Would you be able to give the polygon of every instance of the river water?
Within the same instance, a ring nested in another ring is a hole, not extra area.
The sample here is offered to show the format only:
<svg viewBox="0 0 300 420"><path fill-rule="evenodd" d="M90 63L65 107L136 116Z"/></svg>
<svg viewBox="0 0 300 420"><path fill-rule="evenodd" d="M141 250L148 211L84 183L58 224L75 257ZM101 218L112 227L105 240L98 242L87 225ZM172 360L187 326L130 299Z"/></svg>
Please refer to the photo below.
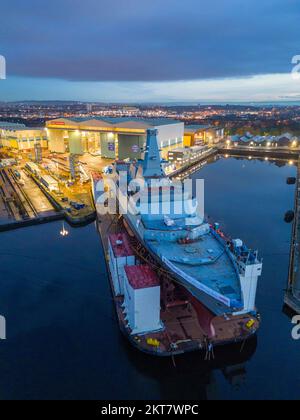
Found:
<svg viewBox="0 0 300 420"><path fill-rule="evenodd" d="M283 300L287 279L291 226L284 222L284 213L293 207L294 187L286 185L286 178L296 174L296 168L288 164L244 159L222 158L206 166L192 177L205 179L205 211L210 218L221 223L222 229L232 237L241 238L252 248L258 248L264 260L263 275L259 282L257 304L262 316L262 325L257 338L243 347L231 348L217 352L215 362L204 362L202 354L191 354L172 360L153 359L134 350L121 335L117 326L100 240L94 225L78 229L69 228L70 236L60 237L61 223L53 223L0 234L0 314L7 318L7 341L0 341L0 399L7 399L193 399L298 399L300 395L300 342L291 338L292 322L283 312Z"/></svg>

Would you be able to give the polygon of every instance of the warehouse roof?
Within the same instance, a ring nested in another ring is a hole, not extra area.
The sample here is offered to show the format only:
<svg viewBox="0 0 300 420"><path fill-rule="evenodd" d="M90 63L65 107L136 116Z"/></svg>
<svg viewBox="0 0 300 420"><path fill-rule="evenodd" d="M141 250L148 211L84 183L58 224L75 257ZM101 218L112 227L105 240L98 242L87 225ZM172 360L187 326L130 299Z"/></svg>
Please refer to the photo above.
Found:
<svg viewBox="0 0 300 420"><path fill-rule="evenodd" d="M27 127L23 126L25 127L20 127L14 128L15 127L8 128L8 130L17 131L15 132L20 131L45 131L45 128L41 127Z"/></svg>
<svg viewBox="0 0 300 420"><path fill-rule="evenodd" d="M24 129L27 127L23 124L19 123L14 123L10 122L0 121L0 129Z"/></svg>
<svg viewBox="0 0 300 420"><path fill-rule="evenodd" d="M54 125L61 126L69 124L67 123L74 124L92 126L94 125L98 127L102 126L115 128L119 127L123 128L140 129L145 129L165 125L176 124L180 124L180 121L166 118L156 119L127 118L108 118L104 117L84 118L83 117L77 118L59 118L54 120L50 120L46 123L49 125Z"/></svg>
<svg viewBox="0 0 300 420"><path fill-rule="evenodd" d="M185 132L191 133L195 133L201 130L204 130L212 128L212 126L210 125L186 125L185 128Z"/></svg>

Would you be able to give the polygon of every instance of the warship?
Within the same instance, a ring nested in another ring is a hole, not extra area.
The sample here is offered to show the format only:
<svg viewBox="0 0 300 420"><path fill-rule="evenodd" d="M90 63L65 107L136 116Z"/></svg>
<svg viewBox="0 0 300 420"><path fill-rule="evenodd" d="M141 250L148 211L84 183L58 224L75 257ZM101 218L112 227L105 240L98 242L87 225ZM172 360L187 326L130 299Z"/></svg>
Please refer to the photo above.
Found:
<svg viewBox="0 0 300 420"><path fill-rule="evenodd" d="M232 240L222 232L218 223L209 224L199 210L197 200L190 191L185 191L183 183L179 186L165 174L157 139L157 130L148 130L146 146L141 161L116 161L110 181L114 180L117 189L106 187L107 177L100 173L92 174L94 198L98 214L98 224L106 257L109 275L120 328L134 346L147 353L159 356L171 356L201 349L207 359L213 357L215 347L245 341L256 333L260 324L260 318L255 305L258 279L262 272L262 263L257 252L250 249L239 239ZM104 214L103 206L109 207L110 198L117 200L116 215ZM127 181L123 187L119 179L125 175Z"/></svg>

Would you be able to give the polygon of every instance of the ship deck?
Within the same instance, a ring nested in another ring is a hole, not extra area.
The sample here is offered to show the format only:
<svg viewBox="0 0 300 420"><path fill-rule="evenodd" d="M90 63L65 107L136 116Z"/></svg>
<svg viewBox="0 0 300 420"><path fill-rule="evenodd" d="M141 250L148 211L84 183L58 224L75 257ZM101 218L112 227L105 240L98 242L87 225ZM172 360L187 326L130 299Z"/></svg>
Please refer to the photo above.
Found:
<svg viewBox="0 0 300 420"><path fill-rule="evenodd" d="M163 330L143 335L133 336L123 313L122 306L124 298L122 296L118 297L114 294L113 284L108 270L112 291L120 329L129 340L133 346L146 353L158 356L170 356L193 351L203 350L208 358L208 345L215 347L239 342L243 342L253 336L259 327L259 321L250 317L250 315L236 316L226 316L214 317L212 322L215 332L214 337L209 339L199 320L199 315L194 299L191 294L187 291L183 299L169 306L162 299L161 319L164 326ZM113 218L107 215L98 220L98 227L105 253L107 256L108 244L108 235L112 233L117 233L126 230L118 217ZM149 343L149 339L158 340L159 347ZM250 330L247 327L247 323L251 320L256 321Z"/></svg>
<svg viewBox="0 0 300 420"><path fill-rule="evenodd" d="M227 298L231 301L237 301L242 302L239 276L233 262L223 247L210 232L197 241L190 244L183 244L158 241L148 241L147 243L150 247L152 251L156 253L160 258L164 257L174 265L176 269L181 271L183 276L188 276L196 281L193 285L202 284L210 289Z"/></svg>
<svg viewBox="0 0 300 420"><path fill-rule="evenodd" d="M121 324L121 329L130 340L134 346L146 353L156 354L158 356L167 356L180 354L195 351L208 351L208 345L211 344L213 348L234 343L242 342L250 338L258 328L259 323L256 319L253 331L250 335L245 325L250 321L250 316L232 317L221 317L215 318L213 322L216 334L213 338L208 339L207 335L200 325L197 314L193 306L186 304L179 305L161 312L161 319L164 326L164 330L143 335L131 336L131 331L127 325L122 308L123 300L122 296L115 299L118 316ZM160 344L158 348L148 343L148 339L157 340Z"/></svg>

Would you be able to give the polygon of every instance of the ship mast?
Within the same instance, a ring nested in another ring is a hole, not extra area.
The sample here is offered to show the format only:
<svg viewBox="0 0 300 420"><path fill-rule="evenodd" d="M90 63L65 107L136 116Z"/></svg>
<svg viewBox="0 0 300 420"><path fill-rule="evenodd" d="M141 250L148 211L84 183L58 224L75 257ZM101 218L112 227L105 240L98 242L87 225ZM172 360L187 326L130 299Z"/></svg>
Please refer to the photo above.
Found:
<svg viewBox="0 0 300 420"><path fill-rule="evenodd" d="M143 172L143 178L164 178L165 174L162 166L162 162L160 154L160 150L158 146L158 142L157 138L158 130L154 129L147 129L147 137L146 148L144 154L144 159L142 164Z"/></svg>

